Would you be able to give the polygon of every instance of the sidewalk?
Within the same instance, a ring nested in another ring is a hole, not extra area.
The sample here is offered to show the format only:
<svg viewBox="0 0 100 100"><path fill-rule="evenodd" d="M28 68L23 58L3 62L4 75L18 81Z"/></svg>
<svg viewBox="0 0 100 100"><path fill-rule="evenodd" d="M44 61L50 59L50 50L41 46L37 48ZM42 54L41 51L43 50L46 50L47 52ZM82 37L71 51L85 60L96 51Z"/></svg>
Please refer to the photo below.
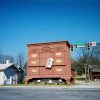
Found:
<svg viewBox="0 0 100 100"><path fill-rule="evenodd" d="M70 88L68 89L72 89L76 88L74 89L81 88L87 88L94 89L94 88L98 89L96 88L100 89L100 81L96 82L91 81L91 82L80 81L76 81L74 85L61 85L63 86L59 85L47 85L41 86L43 85L37 86L39 85L35 85L31 86L33 85L29 86L23 86L25 85L20 86L22 85L16 86L10 86L12 85L8 86L0 86L0 88L31 88L29 89L36 88L49 88L54 89L52 88L61 89L66 88L66 89Z"/></svg>
<svg viewBox="0 0 100 100"><path fill-rule="evenodd" d="M78 85L98 85L96 86L100 85L100 81L91 81L87 82L83 81L75 81L75 84Z"/></svg>
<svg viewBox="0 0 100 100"><path fill-rule="evenodd" d="M88 82L82 81L76 81L74 86L73 84L70 88L100 88L100 81L92 81Z"/></svg>

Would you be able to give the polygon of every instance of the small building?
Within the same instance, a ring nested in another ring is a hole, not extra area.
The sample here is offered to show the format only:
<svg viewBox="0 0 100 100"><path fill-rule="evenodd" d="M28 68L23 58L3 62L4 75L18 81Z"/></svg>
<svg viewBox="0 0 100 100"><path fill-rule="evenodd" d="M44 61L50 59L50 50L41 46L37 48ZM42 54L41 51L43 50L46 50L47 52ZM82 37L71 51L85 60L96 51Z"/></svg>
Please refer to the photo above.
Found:
<svg viewBox="0 0 100 100"><path fill-rule="evenodd" d="M37 82L41 82L43 80L47 80L48 78L48 82L51 83L53 79L54 81L58 79L59 82L59 80L62 81L69 82L73 80L73 76L71 68L70 51L70 45L68 41L59 41L57 42L48 42L44 43L30 44L27 45L28 51L28 60L27 71L27 75L25 79L26 83L31 82L29 81L34 81L36 78Z"/></svg>
<svg viewBox="0 0 100 100"><path fill-rule="evenodd" d="M19 75L18 77L19 71L19 69L13 64L15 63L10 63L7 59L6 64L0 64L0 85L11 84L17 84L18 83L18 79Z"/></svg>
<svg viewBox="0 0 100 100"><path fill-rule="evenodd" d="M90 72L90 79L95 81L99 80L100 82L100 66L98 65L93 65L92 67L91 65Z"/></svg>

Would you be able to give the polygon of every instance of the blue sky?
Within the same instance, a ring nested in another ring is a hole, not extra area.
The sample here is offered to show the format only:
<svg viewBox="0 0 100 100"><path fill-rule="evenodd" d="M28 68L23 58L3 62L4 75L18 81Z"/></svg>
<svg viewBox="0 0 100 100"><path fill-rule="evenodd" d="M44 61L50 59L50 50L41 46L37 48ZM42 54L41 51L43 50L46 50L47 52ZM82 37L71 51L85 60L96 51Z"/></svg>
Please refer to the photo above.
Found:
<svg viewBox="0 0 100 100"><path fill-rule="evenodd" d="M78 41L88 41L92 42L93 41L100 42L99 37L100 39L100 1L98 0L0 0L0 49L1 49L3 53L15 56L20 52L26 53L27 47L26 49L26 44L33 43L47 42L54 41L59 41L68 40L72 45L72 43L76 43Z"/></svg>

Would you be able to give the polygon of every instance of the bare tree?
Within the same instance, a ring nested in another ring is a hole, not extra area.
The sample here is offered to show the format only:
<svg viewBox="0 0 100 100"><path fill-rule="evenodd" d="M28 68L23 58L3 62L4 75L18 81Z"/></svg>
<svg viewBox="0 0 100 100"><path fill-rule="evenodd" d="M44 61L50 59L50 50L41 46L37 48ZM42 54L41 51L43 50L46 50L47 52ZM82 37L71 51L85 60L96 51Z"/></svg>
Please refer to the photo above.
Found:
<svg viewBox="0 0 100 100"><path fill-rule="evenodd" d="M72 60L72 66L73 68L81 73L84 73L84 71L85 73L84 64L87 64L87 66L90 65L100 65L100 46L95 46L97 47L91 47L91 48L89 51L87 47L83 48L79 48L78 56L79 54L78 60L77 60L73 62Z"/></svg>
<svg viewBox="0 0 100 100"><path fill-rule="evenodd" d="M24 66L25 62L25 58L23 53L19 53L16 58L16 65L21 67L22 69Z"/></svg>
<svg viewBox="0 0 100 100"><path fill-rule="evenodd" d="M100 46L96 46L98 47L91 47L91 49L89 50L86 48L81 48L79 52L80 52L79 57L79 58L81 61L81 62L89 64L89 65L100 64L99 62L100 60Z"/></svg>
<svg viewBox="0 0 100 100"><path fill-rule="evenodd" d="M27 74L27 62L25 62L23 70L24 70L24 76L28 75Z"/></svg>
<svg viewBox="0 0 100 100"><path fill-rule="evenodd" d="M2 49L0 49L0 62L1 64L5 64L6 62L6 60L10 60L10 63L14 63L14 57L10 55L6 54L4 54L2 53Z"/></svg>
<svg viewBox="0 0 100 100"><path fill-rule="evenodd" d="M4 56L4 54L0 54L0 62L1 64L5 64L6 62L6 60L10 60L10 63L14 63L14 57L10 55L5 54Z"/></svg>

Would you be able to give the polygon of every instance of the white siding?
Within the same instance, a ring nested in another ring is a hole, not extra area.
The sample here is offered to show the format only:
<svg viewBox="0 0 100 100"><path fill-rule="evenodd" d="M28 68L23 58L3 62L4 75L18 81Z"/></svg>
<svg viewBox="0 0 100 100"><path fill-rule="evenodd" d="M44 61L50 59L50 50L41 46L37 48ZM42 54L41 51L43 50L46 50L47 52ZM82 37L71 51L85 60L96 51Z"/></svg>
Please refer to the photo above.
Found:
<svg viewBox="0 0 100 100"><path fill-rule="evenodd" d="M0 85L4 85L5 81L5 76L3 71L1 71L0 74Z"/></svg>
<svg viewBox="0 0 100 100"><path fill-rule="evenodd" d="M13 65L3 70L3 69L0 71L0 85L5 85L5 84L17 84L18 83L18 71L20 71L14 67ZM1 67L0 67L1 68ZM2 68L3 68L3 67Z"/></svg>

